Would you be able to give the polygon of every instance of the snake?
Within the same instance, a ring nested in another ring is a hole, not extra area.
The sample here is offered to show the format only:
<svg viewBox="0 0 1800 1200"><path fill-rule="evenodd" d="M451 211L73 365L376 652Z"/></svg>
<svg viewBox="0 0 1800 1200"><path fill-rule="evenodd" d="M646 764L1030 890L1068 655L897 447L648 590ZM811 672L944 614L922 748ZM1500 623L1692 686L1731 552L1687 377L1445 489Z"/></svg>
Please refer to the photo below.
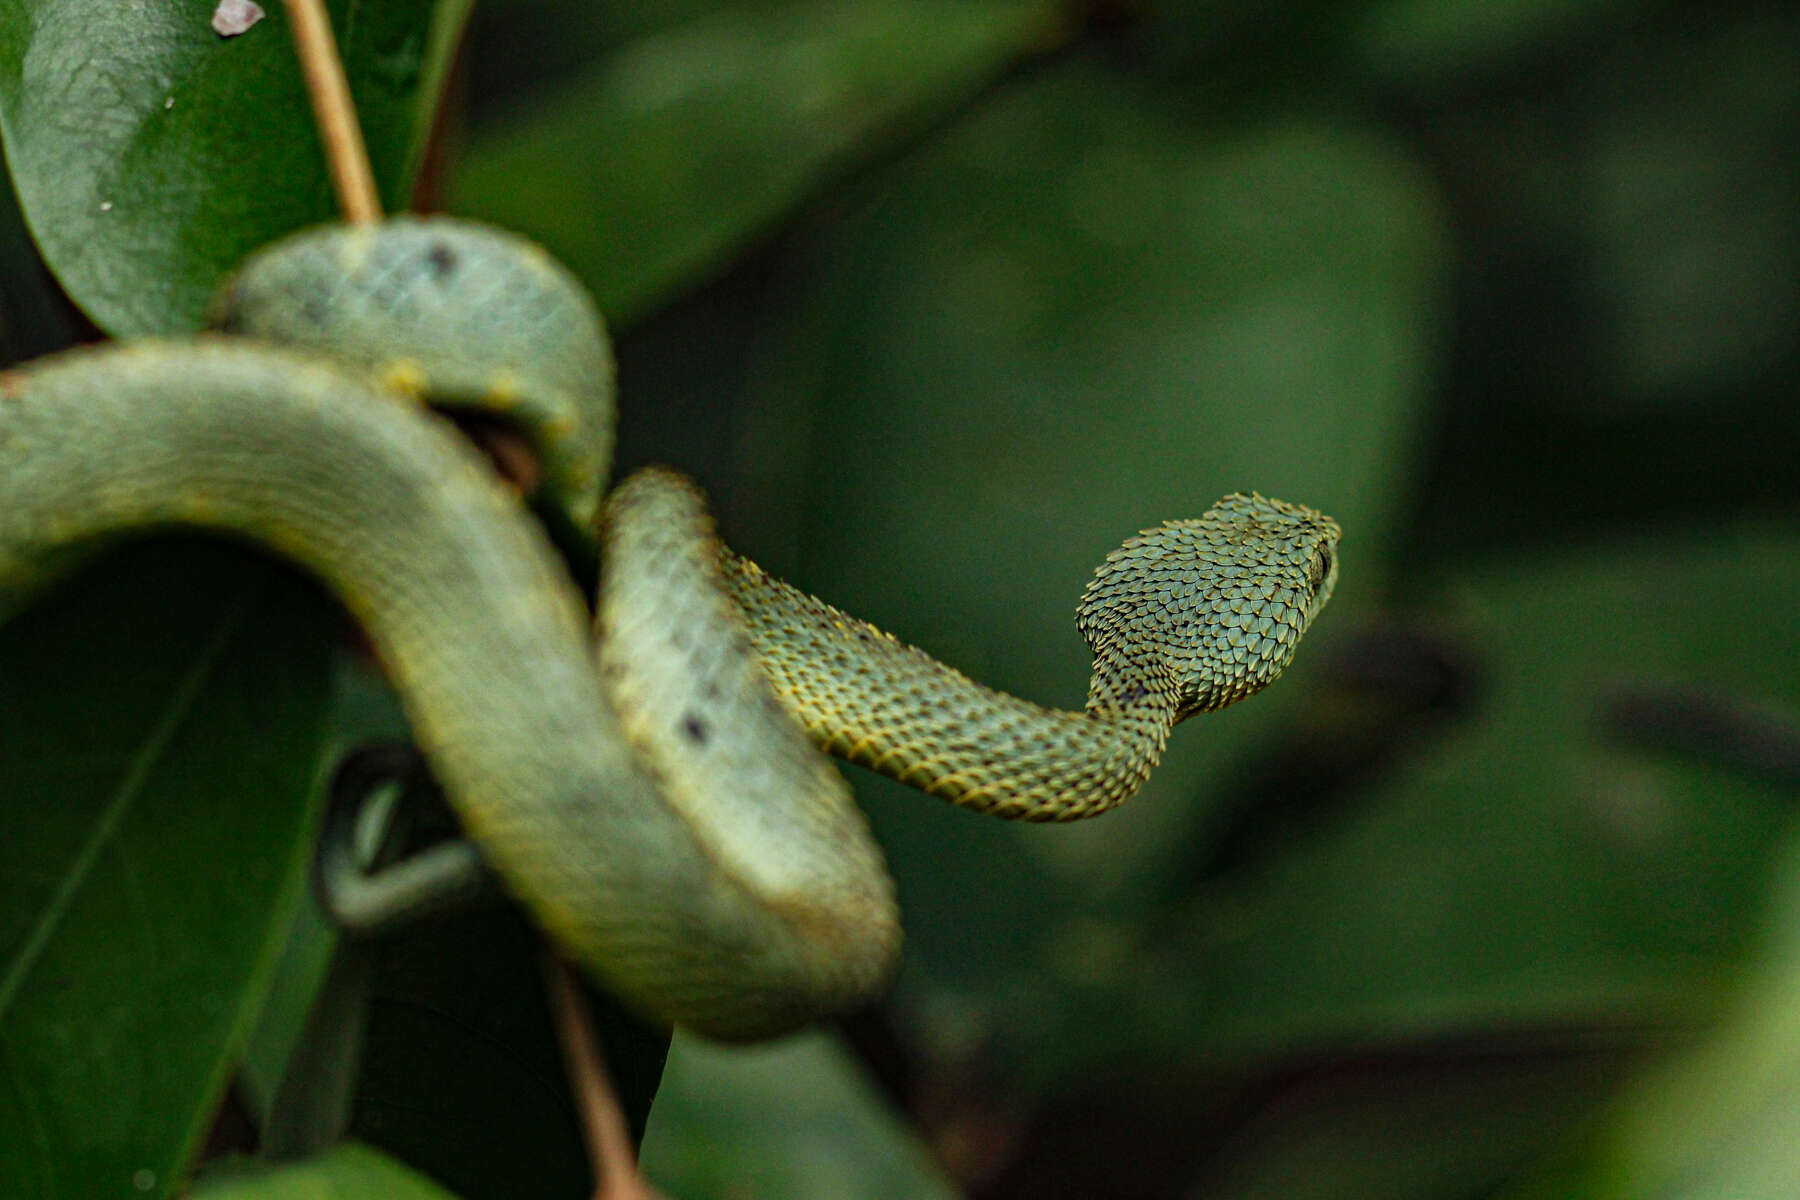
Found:
<svg viewBox="0 0 1800 1200"><path fill-rule="evenodd" d="M822 750L963 806L1029 821L1071 821L1116 807L1149 776L1175 723L1250 696L1280 674L1337 583L1338 524L1312 509L1246 492L1133 536L1107 556L1082 595L1076 621L1095 662L1084 710L1058 711L995 690L769 574L720 544L700 490L677 471L648 467L609 489L615 373L605 323L580 281L527 238L457 218L406 216L301 231L255 253L222 288L209 332L72 348L0 374L0 620L107 545L143 531L181 527L247 540L315 575L364 632L460 825L510 892L572 961L644 1014L723 1041L767 1037L865 1004L889 983L902 942L894 884L845 778ZM507 484L451 417L471 409L514 425L543 468L532 495ZM591 610L538 518L547 510L594 537L601 581Z"/></svg>

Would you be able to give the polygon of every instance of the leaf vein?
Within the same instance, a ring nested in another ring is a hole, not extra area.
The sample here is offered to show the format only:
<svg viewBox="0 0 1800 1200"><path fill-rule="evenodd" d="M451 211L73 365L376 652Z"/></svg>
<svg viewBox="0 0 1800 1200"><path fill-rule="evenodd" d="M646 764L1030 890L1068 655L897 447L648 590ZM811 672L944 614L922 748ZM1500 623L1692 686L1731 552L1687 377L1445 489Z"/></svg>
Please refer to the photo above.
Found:
<svg viewBox="0 0 1800 1200"><path fill-rule="evenodd" d="M48 904L36 919L21 948L0 979L0 1024L25 981L107 846L111 842L147 778L176 735L247 612L254 589L247 589L227 610L174 693L172 703L150 733L119 782Z"/></svg>

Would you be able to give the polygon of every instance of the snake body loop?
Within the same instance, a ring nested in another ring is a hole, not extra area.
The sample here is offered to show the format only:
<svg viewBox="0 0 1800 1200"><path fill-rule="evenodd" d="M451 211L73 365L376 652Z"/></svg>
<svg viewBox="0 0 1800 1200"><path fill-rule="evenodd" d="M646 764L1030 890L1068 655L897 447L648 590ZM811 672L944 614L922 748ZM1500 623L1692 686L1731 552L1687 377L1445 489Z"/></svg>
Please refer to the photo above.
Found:
<svg viewBox="0 0 1800 1200"><path fill-rule="evenodd" d="M520 239L459 221L396 219L377 229L314 230L257 255L222 296L219 322L236 334L69 351L0 377L0 615L108 540L151 527L192 526L253 539L319 576L369 634L445 794L486 858L571 957L644 1011L719 1038L764 1037L858 1004L884 986L899 952L893 888L842 779L807 741L959 803L1027 819L1066 820L1113 806L1142 783L1175 721L1244 696L1277 676L1334 585L1337 526L1309 508L1232 496L1204 517L1139 534L1107 560L1084 598L1078 621L1097 659L1086 713L1059 713L983 688L918 651L766 575L717 544L698 492L672 472L644 471L616 489L598 511L604 578L593 632L567 574L524 508L453 428L416 400L489 408L521 425L538 450L555 504L584 524L595 515L611 436L612 363L593 304L568 274Z"/></svg>

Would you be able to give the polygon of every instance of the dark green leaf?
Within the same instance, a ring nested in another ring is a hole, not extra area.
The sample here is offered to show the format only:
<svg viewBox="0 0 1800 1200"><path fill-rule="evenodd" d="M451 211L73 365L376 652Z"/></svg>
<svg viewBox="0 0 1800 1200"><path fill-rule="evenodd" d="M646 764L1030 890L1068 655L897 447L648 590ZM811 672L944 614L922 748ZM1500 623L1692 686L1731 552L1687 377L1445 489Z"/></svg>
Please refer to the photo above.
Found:
<svg viewBox="0 0 1800 1200"><path fill-rule="evenodd" d="M0 131L24 215L48 264L76 303L104 330L117 336L188 331L197 328L218 278L254 248L291 229L332 218L335 208L281 5L270 1L266 18L239 36L223 37L213 31L211 0L150 0L125 6L106 0L17 0L0 9ZM382 5L340 2L335 7L336 31L386 202L401 208L468 0L400 0Z"/></svg>
<svg viewBox="0 0 1800 1200"><path fill-rule="evenodd" d="M353 1135L399 1156L471 1200L552 1200L589 1193L589 1162L545 994L541 937L516 909L494 908L434 923L377 945L372 997L351 1123ZM661 1071L669 1035L595 996L594 1021L611 1078L633 1128L641 1132Z"/></svg>
<svg viewBox="0 0 1800 1200"><path fill-rule="evenodd" d="M1356 16L1350 47L1359 64L1390 86L1422 91L1450 82L1463 83L1512 66L1531 53L1552 53L1644 4L1637 0L1506 0L1501 4L1484 0L1377 0Z"/></svg>
<svg viewBox="0 0 1800 1200"><path fill-rule="evenodd" d="M928 0L883 0L721 10L635 41L580 78L476 138L452 185L452 206L459 212L531 232L587 281L611 320L626 321L718 267L726 254L795 206L872 143L917 126L971 93L1015 59L1040 47L1054 28L1055 7L1019 1L973 4Z"/></svg>
<svg viewBox="0 0 1800 1200"><path fill-rule="evenodd" d="M1764 963L1719 1030L1703 1044L1671 1058L1624 1095L1602 1122L1583 1139L1583 1149L1509 1196L1516 1200L1550 1200L1575 1194L1595 1200L1782 1200L1800 1193L1800 908L1800 857L1791 841L1777 863L1774 912L1763 940Z"/></svg>
<svg viewBox="0 0 1800 1200"><path fill-rule="evenodd" d="M0 1195L21 1200L80 1200L107 1195L165 1196L176 1186L208 1124L262 998L302 885L312 823L308 803L320 753L332 616L313 591L245 552L160 541L125 550L0 628L0 824L9 832L0 841Z"/></svg>

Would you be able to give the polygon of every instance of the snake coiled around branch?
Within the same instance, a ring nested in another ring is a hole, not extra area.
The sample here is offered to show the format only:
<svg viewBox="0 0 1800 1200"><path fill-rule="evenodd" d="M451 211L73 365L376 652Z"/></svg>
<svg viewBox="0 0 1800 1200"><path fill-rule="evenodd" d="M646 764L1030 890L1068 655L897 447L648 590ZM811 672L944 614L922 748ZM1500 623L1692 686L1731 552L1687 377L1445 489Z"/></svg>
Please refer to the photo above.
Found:
<svg viewBox="0 0 1800 1200"><path fill-rule="evenodd" d="M1246 494L1228 497L1203 516L1142 532L1108 557L1083 597L1076 621L1096 657L1086 712L1053 711L980 686L921 652L771 577L718 544L698 491L671 471L643 471L603 498L613 424L612 365L603 324L585 290L543 252L513 235L450 219L397 218L377 226L332 226L295 236L255 256L221 295L218 334L67 351L0 376L0 613L20 604L110 539L173 525L249 538L317 575L367 632L445 794L484 857L570 956L644 1011L719 1038L750 1038L782 1031L866 1001L890 977L901 940L892 884L844 782L816 746L963 805L1030 820L1066 820L1110 809L1142 784L1176 722L1245 697L1278 676L1335 585L1338 526L1312 509ZM453 426L421 403L486 411L518 425L544 465L543 498L578 528L598 527L604 579L594 621L527 508Z"/></svg>

